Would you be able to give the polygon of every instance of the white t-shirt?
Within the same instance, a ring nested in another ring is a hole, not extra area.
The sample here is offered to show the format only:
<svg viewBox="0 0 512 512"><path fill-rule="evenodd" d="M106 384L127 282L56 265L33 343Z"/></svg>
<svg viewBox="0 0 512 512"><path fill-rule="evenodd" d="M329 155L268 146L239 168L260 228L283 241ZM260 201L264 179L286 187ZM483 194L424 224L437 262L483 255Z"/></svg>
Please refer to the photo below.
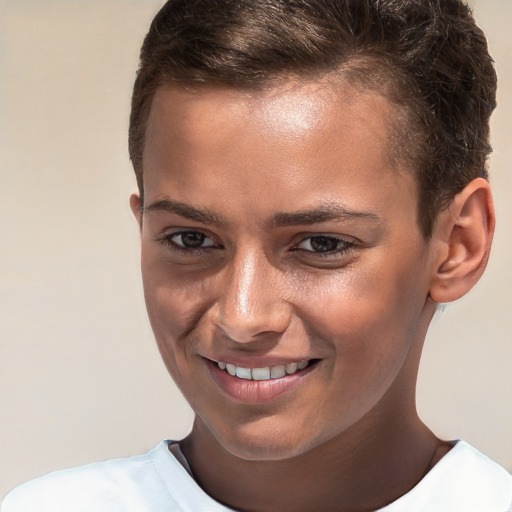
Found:
<svg viewBox="0 0 512 512"><path fill-rule="evenodd" d="M201 489L186 469L187 464L176 445L172 447L176 457L168 449L169 442L163 442L146 454L124 459L119 459L52 473L21 485L9 493L2 504L0 512L225 512L231 510L215 501ZM512 477L505 470L463 441L459 441L413 489L391 504L383 508L379 512L507 512L512 509Z"/></svg>

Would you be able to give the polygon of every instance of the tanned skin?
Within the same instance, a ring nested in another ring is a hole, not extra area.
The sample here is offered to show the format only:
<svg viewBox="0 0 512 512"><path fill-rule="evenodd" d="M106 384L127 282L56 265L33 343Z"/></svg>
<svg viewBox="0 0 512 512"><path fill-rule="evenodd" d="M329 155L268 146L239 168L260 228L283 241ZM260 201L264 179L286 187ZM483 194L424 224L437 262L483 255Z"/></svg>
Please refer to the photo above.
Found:
<svg viewBox="0 0 512 512"><path fill-rule="evenodd" d="M484 270L495 223L489 186L483 178L471 182L438 217L431 240L424 238L417 223L418 197L412 170L392 155L391 126L398 109L379 93L332 86L320 79L313 81L289 79L267 91L252 92L223 88L206 88L191 92L163 85L156 93L148 123L144 156L144 205L135 193L131 198L131 207L141 227L143 281L149 316L165 364L197 415L191 433L180 445L201 487L217 500L237 510L294 512L327 511L370 511L385 506L413 488L452 446L434 436L418 417L415 405L415 385L423 342L437 303L456 300L471 288ZM226 374L218 362L249 368L269 367L308 360L307 368L276 381L248 381Z"/></svg>

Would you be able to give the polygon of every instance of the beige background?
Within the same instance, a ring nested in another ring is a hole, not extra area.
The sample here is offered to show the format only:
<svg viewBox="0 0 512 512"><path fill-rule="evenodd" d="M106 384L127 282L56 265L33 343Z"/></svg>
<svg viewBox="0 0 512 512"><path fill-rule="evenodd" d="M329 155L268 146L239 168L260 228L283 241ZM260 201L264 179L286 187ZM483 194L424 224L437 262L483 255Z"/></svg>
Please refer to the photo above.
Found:
<svg viewBox="0 0 512 512"><path fill-rule="evenodd" d="M164 438L178 438L187 432L192 416L161 364L145 314L139 275L137 230L126 201L135 184L127 155L126 136L130 94L140 43L151 18L162 1L46 1L0 0L0 496L19 482L54 469L145 451ZM494 117L492 175L499 221L496 242L487 274L470 296L450 307L435 321L427 343L419 381L419 406L422 416L441 436L466 439L512 470L512 192L511 165L512 75L512 0L481 0L473 3L479 22L487 32L501 78L499 108Z"/></svg>

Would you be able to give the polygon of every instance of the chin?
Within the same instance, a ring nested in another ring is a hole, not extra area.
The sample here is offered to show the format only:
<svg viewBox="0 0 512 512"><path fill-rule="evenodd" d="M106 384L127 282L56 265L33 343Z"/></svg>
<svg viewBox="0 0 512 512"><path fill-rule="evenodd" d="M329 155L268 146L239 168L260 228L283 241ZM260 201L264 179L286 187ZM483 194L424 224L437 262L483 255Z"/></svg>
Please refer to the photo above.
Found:
<svg viewBox="0 0 512 512"><path fill-rule="evenodd" d="M299 438L297 434L305 434L302 432L297 432L296 429L291 428L287 434L285 430L278 429L274 424L268 428L241 428L235 431L225 432L215 438L222 448L235 457L251 461L273 461L284 460L299 456L311 449L310 444Z"/></svg>
<svg viewBox="0 0 512 512"><path fill-rule="evenodd" d="M290 459L302 454L304 452L296 447L298 446L284 446L280 443L273 443L265 442L257 443L252 442L242 444L236 443L226 445L222 443L222 447L232 455L238 458L250 461L276 461Z"/></svg>

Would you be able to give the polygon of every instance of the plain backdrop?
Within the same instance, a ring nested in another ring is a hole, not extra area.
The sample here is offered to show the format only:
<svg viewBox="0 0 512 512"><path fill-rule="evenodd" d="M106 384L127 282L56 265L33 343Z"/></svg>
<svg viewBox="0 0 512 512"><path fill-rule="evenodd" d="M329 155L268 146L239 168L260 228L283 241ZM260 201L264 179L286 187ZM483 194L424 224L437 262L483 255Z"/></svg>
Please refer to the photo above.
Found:
<svg viewBox="0 0 512 512"><path fill-rule="evenodd" d="M128 195L135 187L126 141L130 97L140 44L150 21L162 2L154 0L90 1L0 0L0 497L17 483L52 470L145 451L165 438L179 438L186 434L193 416L162 365L146 317L139 274L138 230L128 207ZM499 219L494 248L487 273L474 291L435 319L427 341L418 384L420 416L443 438L464 438L512 471L512 146L510 133L512 117L512 0L482 0L473 2L478 22L486 31L500 78L499 107L493 118L493 155L490 168Z"/></svg>

